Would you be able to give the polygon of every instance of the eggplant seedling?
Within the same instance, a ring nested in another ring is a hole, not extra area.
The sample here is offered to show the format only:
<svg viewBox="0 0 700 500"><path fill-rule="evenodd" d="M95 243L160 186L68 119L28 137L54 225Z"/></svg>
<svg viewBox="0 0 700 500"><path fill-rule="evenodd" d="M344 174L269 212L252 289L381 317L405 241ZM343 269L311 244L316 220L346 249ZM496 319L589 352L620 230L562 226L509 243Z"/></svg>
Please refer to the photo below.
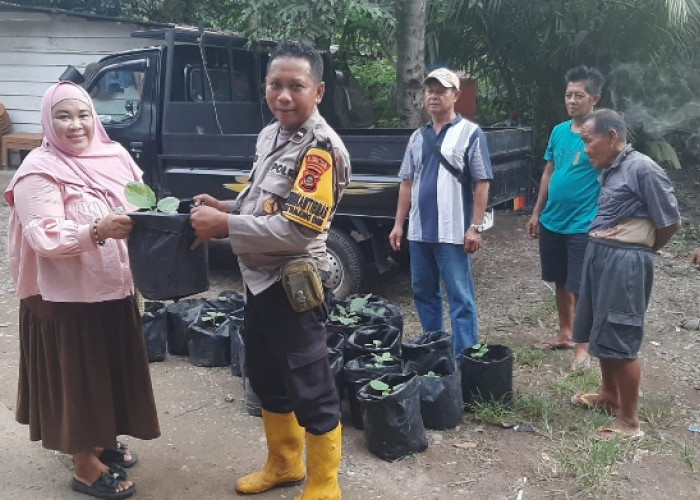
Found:
<svg viewBox="0 0 700 500"><path fill-rule="evenodd" d="M373 380L369 383L371 388L381 393L381 396L387 396L398 391L400 389L405 385L405 382L397 384L398 385L391 386L379 380Z"/></svg>
<svg viewBox="0 0 700 500"><path fill-rule="evenodd" d="M173 197L166 197L158 201L153 191L149 186L142 182L129 182L124 189L125 196L128 202L142 210L153 211L157 211L169 214L176 214L180 203L180 199Z"/></svg>

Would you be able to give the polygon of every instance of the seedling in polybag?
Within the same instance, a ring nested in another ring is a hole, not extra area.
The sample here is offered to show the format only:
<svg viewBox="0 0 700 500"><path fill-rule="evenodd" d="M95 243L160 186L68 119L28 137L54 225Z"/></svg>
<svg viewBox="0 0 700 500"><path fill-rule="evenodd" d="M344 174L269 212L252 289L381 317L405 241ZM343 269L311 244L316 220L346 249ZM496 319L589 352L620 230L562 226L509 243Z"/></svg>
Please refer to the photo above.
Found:
<svg viewBox="0 0 700 500"><path fill-rule="evenodd" d="M345 325L354 325L358 323L362 318L355 313L347 311L345 308L337 304L334 309L338 311L338 314L329 314L329 320L333 323Z"/></svg>
<svg viewBox="0 0 700 500"><path fill-rule="evenodd" d="M204 315L203 315L201 319L203 323L209 323L215 330L224 322L226 318L226 314L224 312L216 311L209 311Z"/></svg>
<svg viewBox="0 0 700 500"><path fill-rule="evenodd" d="M392 355L388 352L385 352L381 354L382 355L372 353L372 355L374 359L374 366L377 367L381 367L385 366L384 363L393 361L394 359Z"/></svg>
<svg viewBox="0 0 700 500"><path fill-rule="evenodd" d="M351 313L362 313L383 317L386 312L386 307L381 307L376 310L368 307L369 301L372 296L371 293L364 296L351 299L348 305Z"/></svg>
<svg viewBox="0 0 700 500"><path fill-rule="evenodd" d="M376 349L380 349L382 346L382 341L378 339L374 339L371 344L365 344L365 347L370 347Z"/></svg>
<svg viewBox="0 0 700 500"><path fill-rule="evenodd" d="M170 214L176 214L180 203L180 199L173 197L166 197L158 201L152 189L144 183L140 182L130 182L125 186L124 191L127 201L140 209L154 211L158 211Z"/></svg>
<svg viewBox="0 0 700 500"><path fill-rule="evenodd" d="M405 385L405 383L401 383L394 386L390 386L384 382L377 380L373 380L369 383L371 388L381 393L381 396L387 396L397 391Z"/></svg>
<svg viewBox="0 0 700 500"><path fill-rule="evenodd" d="M485 354L489 351L488 346L485 344L476 344L471 348L477 351L473 352L472 352L468 355L473 358L479 359L483 358Z"/></svg>

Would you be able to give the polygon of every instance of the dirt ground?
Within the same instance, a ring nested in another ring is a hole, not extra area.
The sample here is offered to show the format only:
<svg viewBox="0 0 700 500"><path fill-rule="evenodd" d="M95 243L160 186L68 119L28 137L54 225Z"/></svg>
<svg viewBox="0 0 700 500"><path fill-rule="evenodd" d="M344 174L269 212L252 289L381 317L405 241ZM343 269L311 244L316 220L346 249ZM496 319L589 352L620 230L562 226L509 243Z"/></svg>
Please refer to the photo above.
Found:
<svg viewBox="0 0 700 500"><path fill-rule="evenodd" d="M700 498L700 434L689 432L688 425L700 422L700 393L691 387L700 380L700 332L681 328L687 320L699 317L700 274L688 265L689 250L700 245L700 187L696 173L685 172L682 186L686 231L657 257L655 285L642 350L643 367L642 406L664 409L646 414L660 416L643 425L651 439L641 442L632 457L614 465L609 486L596 496L647 499L670 498ZM523 433L477 421L467 412L456 430L427 431L429 449L392 464L373 456L365 447L362 432L353 428L345 404L342 466L339 478L345 499L560 498L587 496L574 475L567 474L553 459L562 440L546 432ZM138 488L136 499L217 499L234 496L234 480L263 463L266 452L260 419L246 414L241 379L231 375L228 368L200 368L190 365L185 357L169 356L165 362L150 364L163 437L149 442L124 438L140 456L139 464L128 471ZM518 362L534 356L529 346L553 333L556 324L552 291L539 279L538 246L525 235L526 214L497 212L496 227L486 234L484 249L473 259L482 339L511 346L516 353L514 385L518 393L537 394L547 392L553 383L566 382L570 352L546 352L535 365ZM71 459L29 441L27 429L14 421L18 359L17 304L5 259L0 260L0 434L5 452L0 455L0 499L56 499L87 498L70 491ZM419 333L407 272L397 267L373 283L371 291L400 306L405 316L406 337ZM211 296L224 289L240 289L240 274L223 258L211 273ZM291 499L301 491L300 487L270 491L257 497L263 499ZM4 233L9 210L0 206L0 232ZM571 429L572 434L588 430Z"/></svg>

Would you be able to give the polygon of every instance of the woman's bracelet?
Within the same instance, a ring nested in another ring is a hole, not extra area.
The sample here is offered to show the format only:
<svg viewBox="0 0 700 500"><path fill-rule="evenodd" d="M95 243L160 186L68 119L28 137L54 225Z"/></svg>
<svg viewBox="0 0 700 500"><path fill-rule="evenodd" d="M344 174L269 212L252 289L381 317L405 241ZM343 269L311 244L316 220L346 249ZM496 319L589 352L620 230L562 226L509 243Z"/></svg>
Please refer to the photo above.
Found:
<svg viewBox="0 0 700 500"><path fill-rule="evenodd" d="M97 228L98 222L102 219L95 219L92 226L92 233L95 243L100 246L104 246L105 244L105 240L101 240L99 237L98 232L98 226Z"/></svg>

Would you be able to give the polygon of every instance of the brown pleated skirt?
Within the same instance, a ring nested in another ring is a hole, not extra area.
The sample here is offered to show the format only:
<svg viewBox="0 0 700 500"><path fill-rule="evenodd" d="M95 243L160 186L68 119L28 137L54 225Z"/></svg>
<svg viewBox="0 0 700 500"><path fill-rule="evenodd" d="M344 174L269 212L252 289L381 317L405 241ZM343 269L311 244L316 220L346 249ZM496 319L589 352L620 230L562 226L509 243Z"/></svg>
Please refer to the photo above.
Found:
<svg viewBox="0 0 700 500"><path fill-rule="evenodd" d="M20 300L20 359L16 421L29 425L31 441L42 441L43 447L70 454L96 447L112 448L118 435L128 435L141 439L157 438L160 433L139 313L134 297L96 303L61 303L44 301L39 295Z"/></svg>

